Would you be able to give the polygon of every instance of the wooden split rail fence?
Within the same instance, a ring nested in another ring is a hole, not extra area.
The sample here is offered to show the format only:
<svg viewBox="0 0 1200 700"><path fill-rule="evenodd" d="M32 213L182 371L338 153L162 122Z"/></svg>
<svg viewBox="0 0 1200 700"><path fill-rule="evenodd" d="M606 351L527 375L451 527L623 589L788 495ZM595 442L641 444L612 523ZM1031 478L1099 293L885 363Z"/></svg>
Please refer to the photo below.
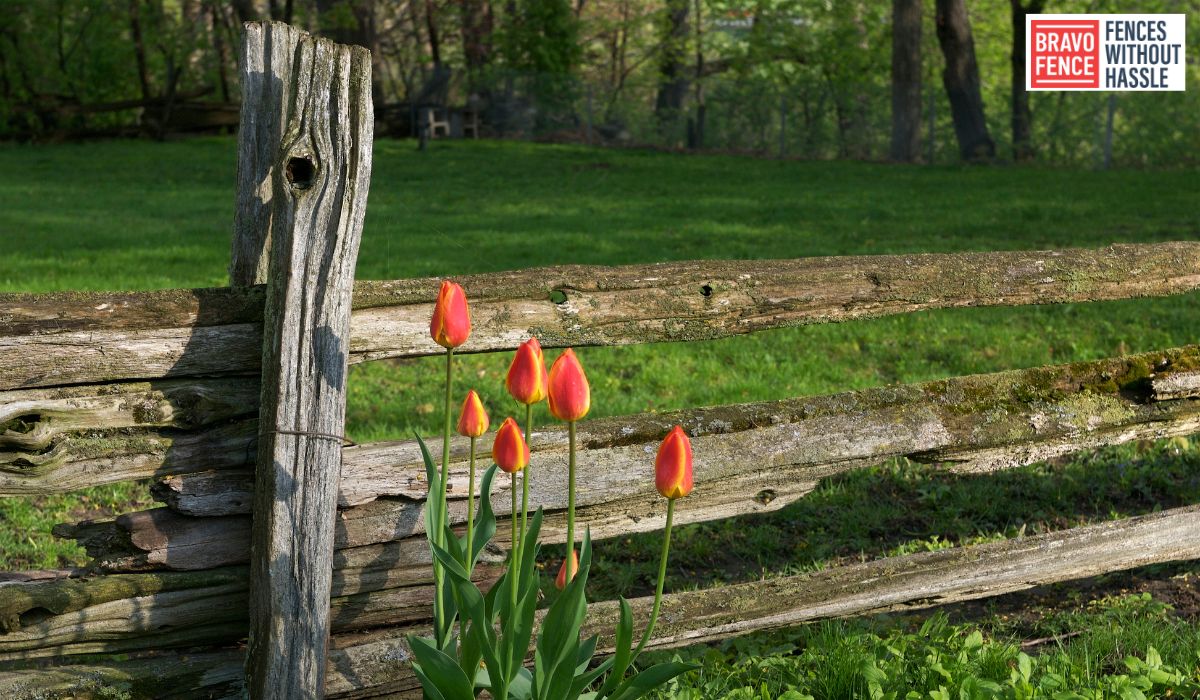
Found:
<svg viewBox="0 0 1200 700"><path fill-rule="evenodd" d="M0 496L28 497L145 478L163 507L55 528L85 546L93 562L84 570L10 573L0 585L0 696L80 698L112 683L140 697L222 697L250 690L256 697L372 697L416 690L404 636L427 625L433 592L421 512L428 488L413 442L342 445L347 363L438 353L426 330L439 281L351 282L371 167L369 62L365 54L270 23L248 25L231 288L133 293L67 293L0 297ZM678 505L677 522L695 522L774 510L805 496L824 477L902 456L963 472L990 472L1102 445L1200 432L1200 345L1125 357L821 396L587 421L580 429L580 516L598 538L661 528L665 512L645 474L654 445L677 422L694 438L697 490ZM1178 294L1200 289L1200 242L1181 242L1076 250L675 263L621 267L574 266L458 277L472 300L475 329L464 352L506 351L535 334L547 348L709 339L770 329L951 307L1082 302ZM801 575L668 595L651 647L682 645L826 617L935 605L1158 562L1200 557L1200 507L1193 506L1032 537L892 558ZM533 439L533 503L547 508L546 541L565 539L566 436L548 427ZM466 445L452 445L451 518L465 520ZM612 602L589 607L589 624L607 630L617 614ZM479 574L494 577L504 553L497 548ZM509 497L502 479L491 496L501 513ZM634 612L644 623L650 601L635 600Z"/></svg>

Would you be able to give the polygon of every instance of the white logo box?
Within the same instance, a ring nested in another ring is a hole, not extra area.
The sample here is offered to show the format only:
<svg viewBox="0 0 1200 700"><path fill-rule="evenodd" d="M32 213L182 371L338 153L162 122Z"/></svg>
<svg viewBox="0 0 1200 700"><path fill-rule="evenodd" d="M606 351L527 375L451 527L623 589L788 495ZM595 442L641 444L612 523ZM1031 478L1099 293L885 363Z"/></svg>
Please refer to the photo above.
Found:
<svg viewBox="0 0 1200 700"><path fill-rule="evenodd" d="M1185 91L1187 50L1185 14L1038 14L1026 16L1026 88L1031 91L1064 90L1087 91Z"/></svg>

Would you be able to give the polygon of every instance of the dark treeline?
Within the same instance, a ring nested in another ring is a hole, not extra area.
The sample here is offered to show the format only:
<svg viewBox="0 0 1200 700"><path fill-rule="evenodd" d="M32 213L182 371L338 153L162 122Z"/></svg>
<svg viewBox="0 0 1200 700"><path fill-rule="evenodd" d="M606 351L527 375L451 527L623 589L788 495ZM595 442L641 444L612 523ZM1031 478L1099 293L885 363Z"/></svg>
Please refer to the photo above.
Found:
<svg viewBox="0 0 1200 700"><path fill-rule="evenodd" d="M380 133L407 137L422 130L489 136L741 151L811 158L849 158L925 162L1015 160L1077 165L1190 165L1200 161L1200 102L1194 93L1025 93L1024 88L1024 17L1037 12L1187 12L1191 55L1200 30L1200 0L1146 0L1134 6L1114 0L741 0L5 0L0 6L0 138L43 140L100 135L164 136L173 132L233 130L237 122L240 23L268 18L295 24L340 42L359 44L373 51L373 89ZM1194 85L1200 69L1194 60L1187 70Z"/></svg>

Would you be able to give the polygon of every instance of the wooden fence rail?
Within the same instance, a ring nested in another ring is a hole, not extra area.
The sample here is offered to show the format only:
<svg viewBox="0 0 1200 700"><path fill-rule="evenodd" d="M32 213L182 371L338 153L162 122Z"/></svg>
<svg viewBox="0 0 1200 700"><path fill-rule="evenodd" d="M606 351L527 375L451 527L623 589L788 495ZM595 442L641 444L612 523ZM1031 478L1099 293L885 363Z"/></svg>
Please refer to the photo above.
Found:
<svg viewBox="0 0 1200 700"><path fill-rule="evenodd" d="M1200 557L1200 506L1188 507L1013 540L889 558L814 572L666 596L650 648L678 646L831 617L920 608L985 597L1040 585L1160 562ZM186 697L209 697L212 692L235 693L240 685L241 654L235 650L203 655L161 655L115 663L53 666L44 669L0 671L0 690L18 697L69 697L102 679L133 685L142 697L161 697L164 688ZM407 664L410 658L403 635L421 631L421 627L403 626L336 635L331 643L327 689L330 697L368 697L415 690L417 686ZM221 587L237 581L237 569L207 573L158 573L103 577L96 583L120 578L149 591L173 586L188 594L186 601L170 601L176 609L201 610L215 617L207 626L184 628L194 644L236 640L244 626L244 609ZM180 643L174 623L186 620L184 612L156 617L98 610L107 604L85 605L86 601L100 598L92 591L76 593L78 617L85 620L94 615L108 623L103 631L79 624L71 643L82 649L130 652ZM11 619L38 605L33 600L59 599L58 589L72 584L59 581L0 586L0 619ZM613 602L590 604L587 629L602 636L599 647L604 648L617 613ZM637 625L645 625L652 598L631 600ZM148 592L142 600L145 611L167 606L157 598L171 593ZM26 658L11 645L0 647L0 659ZM207 586L180 583L202 575L208 576Z"/></svg>
<svg viewBox="0 0 1200 700"><path fill-rule="evenodd" d="M0 296L0 497L36 496L128 480L153 479L152 493L165 507L55 527L55 534L80 541L92 559L87 569L0 575L0 695L17 698L93 696L108 682L144 697L272 696L362 698L416 691L405 635L428 625L433 592L423 516L428 484L413 442L341 446L347 363L441 353L426 333L438 279L351 283L371 168L369 57L279 24L248 24L231 288ZM812 491L822 478L904 456L962 473L992 472L1101 445L1200 433L1200 345L1138 355L821 396L593 420L580 424L579 516L597 539L660 528L665 514L650 475L654 446L677 423L693 437L697 490L677 508L676 523L696 522L778 509ZM1200 289L1200 241L1075 250L840 257L774 261L699 261L616 267L571 266L464 276L476 327L463 352L509 351L533 334L547 347L704 340L770 329L954 307L1084 302L1187 293ZM1200 557L1200 505L1063 531L666 596L652 647L669 647L828 617L935 605L1152 563ZM559 544L565 536L567 438L560 428L544 427L533 435L533 505L546 508L544 540ZM465 520L466 443L456 440L451 449L450 519L457 526ZM508 528L501 526L477 573L482 586L499 576ZM614 602L591 604L587 626L604 635L617 615ZM490 496L501 514L510 495L501 479ZM638 625L646 623L650 600L632 601ZM91 654L123 654L116 660L80 659Z"/></svg>
<svg viewBox="0 0 1200 700"><path fill-rule="evenodd" d="M1063 250L811 258L781 261L703 261L619 267L573 266L459 277L471 298L475 330L462 352L509 350L533 334L547 347L606 345L711 339L773 328L875 317L938 308L1082 302L1175 294L1200 289L1200 241ZM196 376L257 373L261 360L262 290L235 288L131 293L75 293L36 295L0 295L0 352L0 389ZM349 362L429 355L439 351L426 332L438 281L423 279L355 283Z"/></svg>
<svg viewBox="0 0 1200 700"><path fill-rule="evenodd" d="M195 514L245 512L249 489L244 483L256 452L257 387L244 379L223 378L208 380L188 379L49 389L31 389L0 392L0 476L0 495L32 495L67 491L111 482L207 472L205 476L168 479L161 490L180 511ZM681 422L694 434L720 431L724 425L749 427L751 418L826 415L842 404L849 415L859 408L888 406L916 390L884 388L820 399L807 399L592 421L585 428L583 444L591 448L654 442L654 434L670 421ZM345 449L340 501L344 506L364 503L382 495L417 497L425 490L415 445L407 444L355 446ZM1084 388L1113 388L1102 375L1132 373L1129 382L1142 382L1144 396L1155 400L1195 396L1200 368L1192 347L1095 364L1086 380L1059 379L1059 383ZM1061 368L995 375L993 392L1037 390L1043 372L1088 371ZM989 379L949 380L943 398L936 394L943 383L928 384L929 402L952 400L956 392L985 390ZM534 448L558 454L566 441L559 430L540 430ZM881 415L874 424L877 430L890 431L893 420ZM909 455L953 446L940 443L907 451ZM456 466L461 472L466 447L455 444ZM230 496L229 502L204 505L206 495ZM859 420L843 419L848 428L861 428ZM907 406L911 415L919 415L920 402ZM812 432L818 439L830 433L825 427ZM466 484L454 482L460 493ZM1040 395L1049 399L1056 389Z"/></svg>
<svg viewBox="0 0 1200 700"><path fill-rule="evenodd" d="M984 472L1032 463L1093 446L1200 433L1200 388L1184 395L1174 390L1200 374L1200 346L1106 360L965 377L825 396L589 421L580 427L581 465L578 509L597 538L661 528L665 514L649 477L649 454L668 427L680 423L693 436L697 480L709 486L678 504L677 523L695 522L777 509L810 492L821 478L902 456L945 465L957 472ZM56 532L84 543L100 569L114 571L165 568L191 570L246 562L249 506L254 481L248 471L230 470L172 476L160 482L154 490L170 507L125 515L107 522L62 526ZM351 446L343 451L342 501L360 506L339 510L334 546L345 549L416 537L405 566L429 563L423 544L423 501L427 488L415 443ZM550 543L565 537L566 436L553 427L535 434L531 502L548 510L542 536ZM456 444L452 454L452 522L465 522L466 445ZM510 495L502 482L491 495L497 512L503 514ZM1170 383L1173 398L1158 400L1155 384ZM496 541L504 546L507 529L501 526Z"/></svg>

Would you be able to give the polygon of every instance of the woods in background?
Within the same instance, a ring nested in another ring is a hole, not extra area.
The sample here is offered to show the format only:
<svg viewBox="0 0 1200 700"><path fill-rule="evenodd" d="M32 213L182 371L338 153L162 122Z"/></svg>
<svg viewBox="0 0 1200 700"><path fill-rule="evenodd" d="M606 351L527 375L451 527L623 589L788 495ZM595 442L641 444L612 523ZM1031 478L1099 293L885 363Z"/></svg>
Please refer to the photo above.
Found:
<svg viewBox="0 0 1200 700"><path fill-rule="evenodd" d="M241 22L266 19L288 22L372 50L374 99L380 133L409 137L433 119L458 136L476 119L483 136L739 151L809 158L888 159L907 162L1005 159L1083 165L1195 164L1200 150L1200 103L1195 93L1122 93L1111 106L1104 94L1024 92L1024 19L1027 12L1186 12L1192 25L1190 53L1200 30L1200 0L1147 0L1132 7L1114 0L1093 0L1086 9L1060 0L659 0L10 0L0 6L0 137L37 140L105 135L147 135L236 129Z"/></svg>

